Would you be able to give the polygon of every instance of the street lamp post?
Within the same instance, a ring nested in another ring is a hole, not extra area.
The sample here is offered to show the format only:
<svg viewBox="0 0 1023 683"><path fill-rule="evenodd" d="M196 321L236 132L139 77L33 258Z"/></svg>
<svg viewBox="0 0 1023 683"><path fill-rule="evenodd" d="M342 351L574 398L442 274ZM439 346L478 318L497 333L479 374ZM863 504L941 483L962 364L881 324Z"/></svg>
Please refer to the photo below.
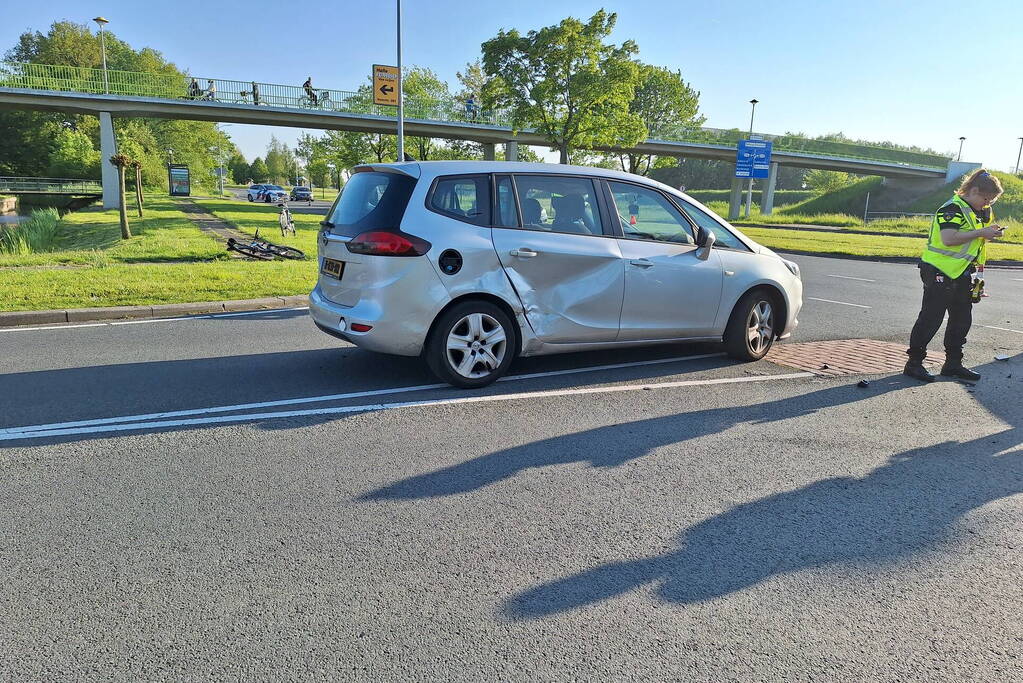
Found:
<svg viewBox="0 0 1023 683"><path fill-rule="evenodd" d="M402 64L401 29L401 0L396 0L397 30L397 59L398 81L398 118L397 141L397 162L404 162L404 109L403 86Z"/></svg>
<svg viewBox="0 0 1023 683"><path fill-rule="evenodd" d="M752 203L753 181L753 176L752 165L748 184L745 213L745 217L749 218L751 211ZM749 133L749 137L751 140L753 133L754 118L755 112L755 108L758 103L758 99L751 99L750 103L752 106Z"/></svg>
<svg viewBox="0 0 1023 683"><path fill-rule="evenodd" d="M1021 156L1023 156L1023 137L1020 137L1020 147L1014 172L1014 176L1019 174L1019 168L1020 164Z"/></svg>
<svg viewBox="0 0 1023 683"><path fill-rule="evenodd" d="M959 137L960 143L959 150L957 158L957 161L961 161L962 152L963 146L963 144L966 138L965 136L961 136Z"/></svg>
<svg viewBox="0 0 1023 683"><path fill-rule="evenodd" d="M105 34L104 27L109 21L102 16L98 16L92 20L96 22L99 27L101 41L102 63L104 87L104 93L109 94L109 89L105 45Z"/></svg>

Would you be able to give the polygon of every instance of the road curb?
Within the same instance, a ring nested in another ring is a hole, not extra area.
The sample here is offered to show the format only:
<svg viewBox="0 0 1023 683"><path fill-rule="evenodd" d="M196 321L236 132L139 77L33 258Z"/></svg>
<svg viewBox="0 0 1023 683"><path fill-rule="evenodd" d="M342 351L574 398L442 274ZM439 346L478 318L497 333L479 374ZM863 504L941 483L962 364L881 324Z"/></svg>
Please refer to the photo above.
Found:
<svg viewBox="0 0 1023 683"><path fill-rule="evenodd" d="M58 310L0 312L0 327L12 327L16 326L109 320L177 317L215 313L243 312L297 307L308 305L308 297L304 295L269 297L256 299L133 306L100 307Z"/></svg>

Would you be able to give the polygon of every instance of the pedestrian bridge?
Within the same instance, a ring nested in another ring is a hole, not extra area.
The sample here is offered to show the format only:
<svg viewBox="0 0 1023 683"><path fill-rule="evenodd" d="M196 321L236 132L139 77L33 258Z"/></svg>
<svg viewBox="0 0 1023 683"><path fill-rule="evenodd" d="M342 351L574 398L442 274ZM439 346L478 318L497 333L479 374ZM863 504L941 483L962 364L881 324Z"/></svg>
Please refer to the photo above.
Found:
<svg viewBox="0 0 1023 683"><path fill-rule="evenodd" d="M0 62L0 107L92 114L100 116L103 160L115 153L111 117L149 117L341 130L389 134L395 132L396 109L373 105L369 92L317 88L315 102L298 86L208 78L195 78L201 88L214 87L196 94L190 88L191 76L119 71L78 67ZM811 140L796 136L759 134L773 143L772 177L778 165L823 169L889 177L924 178L954 177L962 172L949 158L939 155L847 143ZM515 130L506 111L468 111L463 102L407 99L405 135L476 141L484 145L485 158L494 158L494 144L508 144L506 159L517 159L517 144L549 146L549 142L534 130ZM746 135L742 131L665 125L650 132L651 137L633 146L601 148L605 151L719 160L734 163L737 142ZM113 167L104 162L104 205L116 200ZM773 190L773 177L768 180L768 188Z"/></svg>
<svg viewBox="0 0 1023 683"><path fill-rule="evenodd" d="M0 194L15 195L28 195L35 194L81 196L101 196L103 191L101 183L93 180L50 178L22 177L0 177Z"/></svg>

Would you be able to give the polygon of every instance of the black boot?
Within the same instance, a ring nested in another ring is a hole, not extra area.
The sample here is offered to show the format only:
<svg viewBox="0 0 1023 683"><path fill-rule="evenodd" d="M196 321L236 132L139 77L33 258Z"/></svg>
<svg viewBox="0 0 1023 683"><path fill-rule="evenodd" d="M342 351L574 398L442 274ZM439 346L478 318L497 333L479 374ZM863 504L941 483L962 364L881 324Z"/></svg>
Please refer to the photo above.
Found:
<svg viewBox="0 0 1023 683"><path fill-rule="evenodd" d="M981 378L980 374L965 367L960 362L950 361L946 361L940 372L941 375L971 382L978 382Z"/></svg>
<svg viewBox="0 0 1023 683"><path fill-rule="evenodd" d="M934 382L936 378L923 366L922 362L919 361L909 360L904 369L903 374L918 380L925 382Z"/></svg>

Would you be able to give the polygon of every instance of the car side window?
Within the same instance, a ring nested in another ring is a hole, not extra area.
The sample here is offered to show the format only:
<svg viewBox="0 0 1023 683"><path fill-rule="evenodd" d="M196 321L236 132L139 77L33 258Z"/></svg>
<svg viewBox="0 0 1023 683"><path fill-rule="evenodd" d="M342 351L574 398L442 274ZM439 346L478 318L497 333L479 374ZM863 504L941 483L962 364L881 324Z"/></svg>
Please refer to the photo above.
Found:
<svg viewBox="0 0 1023 683"><path fill-rule="evenodd" d="M496 183L496 188L497 214L495 217L494 225L498 227L519 227L512 182L510 176L498 176Z"/></svg>
<svg viewBox="0 0 1023 683"><path fill-rule="evenodd" d="M743 242L708 214L685 200L677 199L689 217L702 229L713 233L716 239L715 246L717 247L748 251L750 250Z"/></svg>
<svg viewBox="0 0 1023 683"><path fill-rule="evenodd" d="M604 235L604 229L596 199L595 185L591 179L574 177L534 175L515 175L515 182L522 218L522 227L528 229L587 235Z"/></svg>
<svg viewBox="0 0 1023 683"><path fill-rule="evenodd" d="M662 194L656 190L632 184L608 181L622 228L623 236L628 239L650 240L686 244L696 244L691 225L677 208Z"/></svg>
<svg viewBox="0 0 1023 683"><path fill-rule="evenodd" d="M467 222L479 225L489 225L490 202L489 181L488 176L452 176L438 178L428 201L429 208L434 211Z"/></svg>

